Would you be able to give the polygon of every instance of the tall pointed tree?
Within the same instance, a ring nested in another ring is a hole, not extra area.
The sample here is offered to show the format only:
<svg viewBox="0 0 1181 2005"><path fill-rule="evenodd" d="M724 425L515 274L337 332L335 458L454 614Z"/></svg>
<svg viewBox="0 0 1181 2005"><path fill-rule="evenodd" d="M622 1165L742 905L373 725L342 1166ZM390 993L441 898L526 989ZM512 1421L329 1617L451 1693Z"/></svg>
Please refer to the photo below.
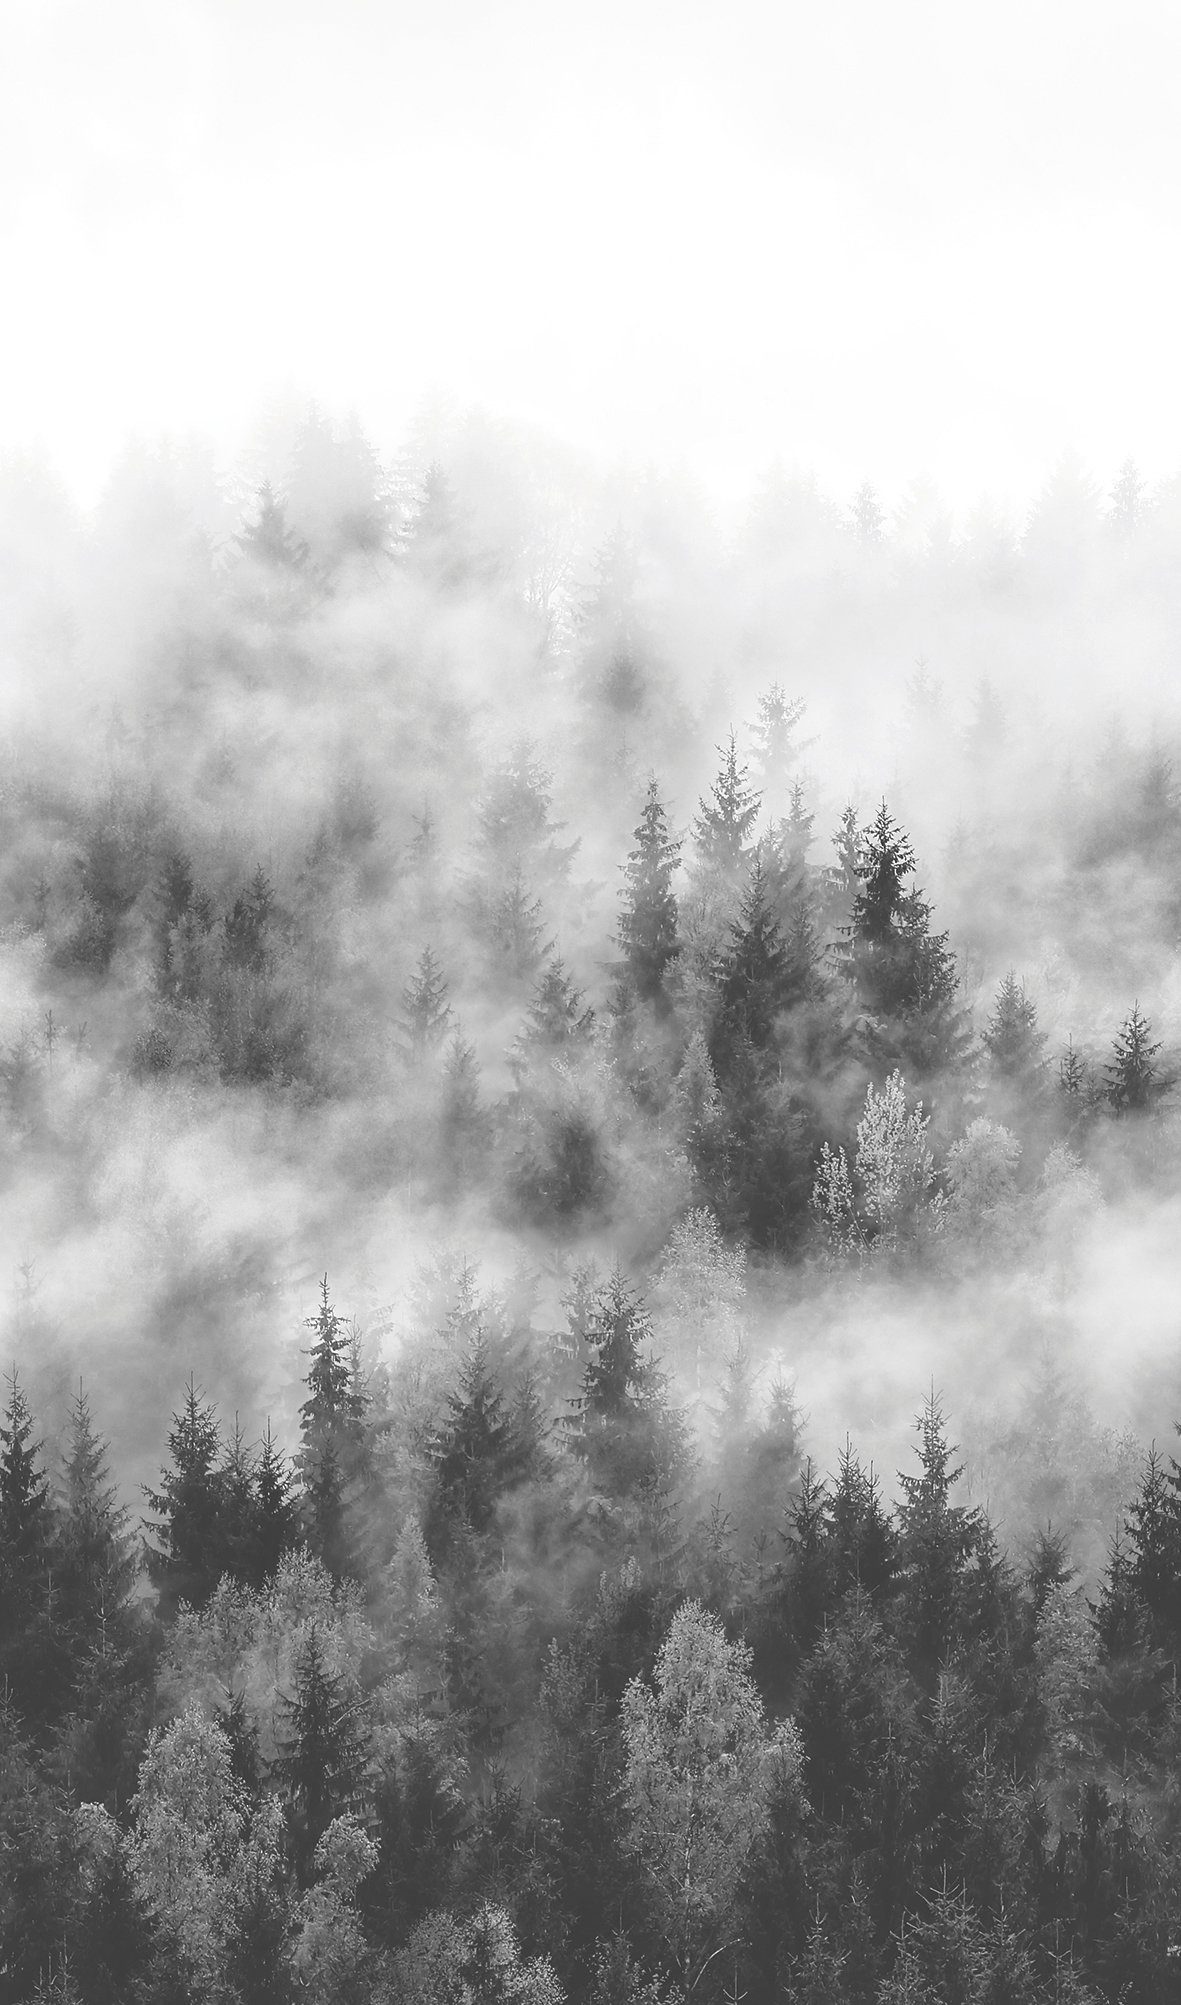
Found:
<svg viewBox="0 0 1181 2005"><path fill-rule="evenodd" d="M625 883L618 938L623 951L625 975L637 997L664 1010L668 1007L664 985L666 974L679 953L677 899L672 887L682 845L671 836L656 777L650 778L642 815L634 833L635 845L624 867Z"/></svg>
<svg viewBox="0 0 1181 2005"><path fill-rule="evenodd" d="M144 1494L157 1519L145 1522L147 1531L155 1536L156 1544L145 1547L149 1576L158 1593L158 1609L162 1620L170 1620L182 1600L198 1608L208 1599L223 1571L223 1488L220 1470L221 1433L213 1407L204 1400L191 1375L181 1411L173 1415L168 1441L172 1465L161 1472L159 1490L144 1487Z"/></svg>
<svg viewBox="0 0 1181 2005"><path fill-rule="evenodd" d="M747 766L738 762L735 735L731 730L726 746L718 748L723 762L707 796L702 798L692 829L698 869L707 876L716 877L732 887L740 883L751 852L753 833L760 809L760 795L750 784Z"/></svg>
<svg viewBox="0 0 1181 2005"><path fill-rule="evenodd" d="M1138 1114L1146 1112L1161 1089L1155 1060L1162 1043L1152 1038L1150 1022L1141 1014L1137 1000L1114 1041L1112 1057L1106 1068L1108 1078L1107 1093L1109 1103L1116 1112Z"/></svg>
<svg viewBox="0 0 1181 2005"><path fill-rule="evenodd" d="M309 1396L301 1408L301 1446L297 1459L305 1524L311 1548L337 1578L355 1569L355 1559L347 1523L347 1502L354 1487L367 1473L366 1397L356 1382L350 1334L331 1304L327 1274L323 1277L319 1311L304 1325L314 1333L306 1382Z"/></svg>

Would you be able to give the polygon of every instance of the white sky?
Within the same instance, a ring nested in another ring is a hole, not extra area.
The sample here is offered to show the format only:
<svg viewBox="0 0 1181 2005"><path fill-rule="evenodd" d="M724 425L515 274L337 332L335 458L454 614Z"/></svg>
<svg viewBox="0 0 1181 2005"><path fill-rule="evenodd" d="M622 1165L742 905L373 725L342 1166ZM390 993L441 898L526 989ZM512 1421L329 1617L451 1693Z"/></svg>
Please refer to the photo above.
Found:
<svg viewBox="0 0 1181 2005"><path fill-rule="evenodd" d="M1181 8L1088 0L724 0L158 0L6 0L0 91L0 447L42 442L80 492L91 495L128 431L207 431L227 445L273 393L295 389L336 411L354 407L380 445L392 446L421 395L437 389L608 455L678 462L727 492L780 456L843 494L869 476L889 494L925 474L961 503L983 489L1024 497L1069 443L1105 482L1128 452L1154 477L1181 468Z"/></svg>

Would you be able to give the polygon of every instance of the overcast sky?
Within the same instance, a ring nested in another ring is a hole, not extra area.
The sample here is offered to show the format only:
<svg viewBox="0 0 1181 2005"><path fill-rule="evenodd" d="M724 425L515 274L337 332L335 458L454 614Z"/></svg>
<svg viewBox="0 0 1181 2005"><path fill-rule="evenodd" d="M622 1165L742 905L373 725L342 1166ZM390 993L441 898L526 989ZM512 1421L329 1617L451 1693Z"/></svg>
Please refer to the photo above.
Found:
<svg viewBox="0 0 1181 2005"><path fill-rule="evenodd" d="M889 0L678 0L417 0L8 0L0 84L0 445L42 441L76 487L91 493L127 432L206 430L225 448L271 393L291 391L358 414L381 445L392 446L423 393L439 390L612 456L682 463L718 489L736 488L774 457L811 468L838 494L871 477L889 494L925 474L961 503L982 489L1023 497L1069 443L1104 482L1129 452L1154 476L1181 468L1180 9L1072 0Z"/></svg>

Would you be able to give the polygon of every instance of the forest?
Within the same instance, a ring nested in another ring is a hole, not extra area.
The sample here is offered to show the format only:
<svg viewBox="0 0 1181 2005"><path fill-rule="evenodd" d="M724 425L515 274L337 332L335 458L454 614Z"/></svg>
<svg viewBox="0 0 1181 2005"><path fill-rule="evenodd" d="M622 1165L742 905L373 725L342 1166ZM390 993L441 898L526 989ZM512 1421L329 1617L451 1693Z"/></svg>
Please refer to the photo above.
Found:
<svg viewBox="0 0 1181 2005"><path fill-rule="evenodd" d="M1150 489L1129 461L1106 492L1066 456L1018 524L984 503L960 522L921 481L889 508L868 483L843 501L777 466L732 523L686 480L634 468L605 477L550 441L468 413L427 412L398 456L382 459L355 419L276 404L233 470L191 440L132 444L86 513L34 457L0 468L0 1286L0 2005L1097 2005L1181 1998L1181 1355L1177 1315L1181 1190L1180 480Z"/></svg>

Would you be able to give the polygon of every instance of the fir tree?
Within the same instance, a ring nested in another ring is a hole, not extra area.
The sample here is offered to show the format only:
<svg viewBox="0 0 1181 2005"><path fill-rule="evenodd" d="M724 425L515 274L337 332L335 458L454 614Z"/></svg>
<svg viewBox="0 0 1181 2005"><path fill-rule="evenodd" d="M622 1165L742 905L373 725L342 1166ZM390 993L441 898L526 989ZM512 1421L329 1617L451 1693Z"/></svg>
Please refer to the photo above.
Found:
<svg viewBox="0 0 1181 2005"><path fill-rule="evenodd" d="M754 774L760 796L765 801L778 799L801 749L795 742L795 731L807 707L801 698L787 698L781 684L777 681L758 698L758 714L753 728L754 750Z"/></svg>
<svg viewBox="0 0 1181 2005"><path fill-rule="evenodd" d="M881 1025L874 1036L887 1060L900 1061L921 1075L942 1069L964 1058L969 1041L965 1011L956 1008L958 978L946 935L930 932L931 908L918 891L904 888L916 865L908 837L896 826L884 802L862 836L859 863L861 887L853 903L845 966L863 1007Z"/></svg>
<svg viewBox="0 0 1181 2005"><path fill-rule="evenodd" d="M920 1675L929 1683L933 1681L955 1635L961 1606L963 1572L978 1544L981 1531L980 1512L952 1502L952 1493L963 1469L953 1465L954 1447L947 1442L944 1417L934 1390L917 1419L920 1474L900 1474L902 1498L897 1511L898 1555L906 1615L906 1637Z"/></svg>
<svg viewBox="0 0 1181 2005"><path fill-rule="evenodd" d="M293 1693L279 1695L283 1718L277 1736L279 1750L274 1772L292 1809L297 1860L302 1876L306 1874L318 1841L334 1818L356 1805L365 1775L368 1738L360 1706L343 1675L331 1673L315 1623L311 1624L295 1662Z"/></svg>
<svg viewBox="0 0 1181 2005"><path fill-rule="evenodd" d="M244 557L268 570L298 573L304 569L308 559L307 545L288 528L285 507L276 497L270 483L266 481L258 492L258 516L255 522L247 524L236 540L239 549Z"/></svg>
<svg viewBox="0 0 1181 2005"><path fill-rule="evenodd" d="M144 1487L144 1495L158 1518L145 1526L158 1542L145 1548L149 1576L158 1593L158 1611L162 1620L171 1620L181 1600L198 1608L208 1599L223 1571L223 1488L218 1463L222 1437L213 1407L204 1401L191 1375L181 1412L173 1415L168 1441L172 1467L162 1470L159 1490Z"/></svg>
<svg viewBox="0 0 1181 2005"><path fill-rule="evenodd" d="M305 1524L312 1550L337 1578L353 1570L354 1560L346 1522L348 1501L355 1485L367 1475L366 1397L356 1381L350 1335L332 1307L326 1274L322 1280L320 1311L305 1324L314 1334L306 1380L309 1396L301 1407L301 1447L297 1460Z"/></svg>
<svg viewBox="0 0 1181 2005"><path fill-rule="evenodd" d="M713 1042L713 1056L722 1076L735 1044L743 1040L760 1052L771 1042L777 1018L793 999L788 992L788 957L772 904L760 856L756 851L737 922L731 928L732 941L721 986L719 1016Z"/></svg>
<svg viewBox="0 0 1181 2005"><path fill-rule="evenodd" d="M1107 1095L1110 1105L1116 1113L1142 1113L1148 1110L1160 1090L1157 1067L1153 1061L1161 1048L1160 1040L1152 1040L1150 1023L1140 1012L1137 1001L1123 1024L1114 1044L1112 1058L1106 1068L1108 1080Z"/></svg>
<svg viewBox="0 0 1181 2005"><path fill-rule="evenodd" d="M256 1588L273 1575L284 1553L298 1545L302 1534L299 1510L292 1491L292 1481L285 1457L275 1442L269 1417L254 1470L254 1502L252 1547L247 1577Z"/></svg>
<svg viewBox="0 0 1181 2005"><path fill-rule="evenodd" d="M136 1573L127 1513L120 1505L107 1468L107 1445L94 1431L88 1398L80 1383L71 1410L68 1441L60 1479L54 1577L58 1621L74 1632L77 1641L104 1653L126 1621Z"/></svg>
<svg viewBox="0 0 1181 2005"><path fill-rule="evenodd" d="M435 1053L446 1038L452 1019L448 985L432 949L428 945L421 953L414 974L402 991L399 1028L404 1050L410 1059L419 1060Z"/></svg>
<svg viewBox="0 0 1181 2005"><path fill-rule="evenodd" d="M682 846L670 834L655 775L650 780L641 819L634 832L635 845L623 870L626 878L618 938L623 951L625 976L639 1000L667 1009L664 980L679 952L677 900L672 885Z"/></svg>
<svg viewBox="0 0 1181 2005"><path fill-rule="evenodd" d="M1038 1029L1036 1004L1027 996L1024 986L1011 969L1002 980L989 1021L982 1036L982 1043L997 1076L1011 1086L1027 1089L1038 1081L1046 1063L1042 1055L1046 1039Z"/></svg>
<svg viewBox="0 0 1181 2005"><path fill-rule="evenodd" d="M528 893L521 870L516 868L506 891L496 901L491 912L490 927L493 949L498 964L513 982L526 982L534 978L554 944L545 940L541 901Z"/></svg>
<svg viewBox="0 0 1181 2005"><path fill-rule="evenodd" d="M444 1554L457 1526L465 1526L479 1537L490 1529L499 1498L520 1474L520 1460L514 1426L483 1330L479 1328L463 1363L458 1387L448 1397L448 1418L434 1448L435 1507L428 1529L428 1544L437 1557Z"/></svg>
<svg viewBox="0 0 1181 2005"><path fill-rule="evenodd" d="M48 1630L53 1528L48 1480L41 1458L41 1443L33 1438L35 1424L15 1367L7 1378L8 1400L0 1426L0 1691L6 1682L21 1713L28 1719L56 1703L55 1684L59 1669Z"/></svg>
<svg viewBox="0 0 1181 2005"><path fill-rule="evenodd" d="M738 763L735 737L732 731L725 747L718 747L723 762L707 799L703 796L692 829L698 869L706 875L733 887L739 883L750 854L751 838L760 808L760 796L749 784L747 767Z"/></svg>
<svg viewBox="0 0 1181 2005"><path fill-rule="evenodd" d="M594 1011L584 1008L582 995L565 972L562 960L557 956L550 961L537 985L513 1053L514 1070L518 1072L535 1057L559 1058L586 1046L594 1023Z"/></svg>

